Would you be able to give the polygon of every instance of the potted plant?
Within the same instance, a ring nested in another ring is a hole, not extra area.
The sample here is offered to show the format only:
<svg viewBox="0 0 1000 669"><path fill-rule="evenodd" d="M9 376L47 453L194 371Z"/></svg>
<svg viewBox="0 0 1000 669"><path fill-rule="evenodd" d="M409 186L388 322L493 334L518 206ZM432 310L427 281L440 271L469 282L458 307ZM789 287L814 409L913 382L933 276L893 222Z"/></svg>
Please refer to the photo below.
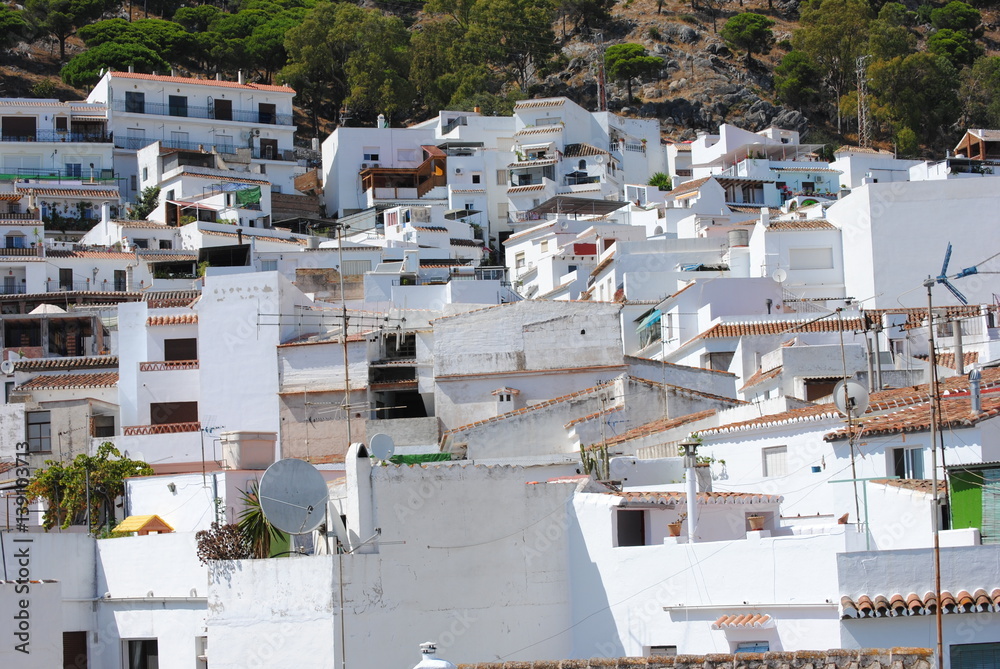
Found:
<svg viewBox="0 0 1000 669"><path fill-rule="evenodd" d="M668 524L669 537L679 537L683 523L687 517L687 513L680 513L676 521Z"/></svg>
<svg viewBox="0 0 1000 669"><path fill-rule="evenodd" d="M750 527L751 531L759 531L764 529L765 520L765 516L755 514L747 517Z"/></svg>

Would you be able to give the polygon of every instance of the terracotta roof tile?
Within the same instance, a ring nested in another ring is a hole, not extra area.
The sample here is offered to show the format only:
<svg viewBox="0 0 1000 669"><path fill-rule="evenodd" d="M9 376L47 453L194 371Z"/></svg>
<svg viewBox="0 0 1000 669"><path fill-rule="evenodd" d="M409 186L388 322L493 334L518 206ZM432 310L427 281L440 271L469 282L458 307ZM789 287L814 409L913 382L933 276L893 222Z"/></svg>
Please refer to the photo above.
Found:
<svg viewBox="0 0 1000 669"><path fill-rule="evenodd" d="M151 309L158 308L165 308L186 307L191 306L201 295L201 290L178 290L176 291L148 291L143 294L143 301L147 302L147 307Z"/></svg>
<svg viewBox="0 0 1000 669"><path fill-rule="evenodd" d="M52 258L68 258L111 259L124 260L135 259L135 254L117 251L61 250L47 250L47 257Z"/></svg>
<svg viewBox="0 0 1000 669"><path fill-rule="evenodd" d="M174 176L180 176L195 177L217 181L221 181L237 183L243 183L265 185L270 185L271 181L242 177L238 177L215 174L208 174L188 171L184 171Z"/></svg>
<svg viewBox="0 0 1000 669"><path fill-rule="evenodd" d="M816 230L837 230L836 226L823 219L798 219L796 220L783 220L771 221L768 227L769 230L801 230L805 231Z"/></svg>
<svg viewBox="0 0 1000 669"><path fill-rule="evenodd" d="M845 596L841 597L841 619L864 619L915 616L934 616L938 607L938 598L934 592L928 592L921 596L915 593L905 594L898 592L886 595L880 594L861 594L855 597ZM941 590L940 603L942 613L947 614L976 613L993 613L1000 612L1000 588L985 586L971 591L963 590L954 594L947 590Z"/></svg>
<svg viewBox="0 0 1000 669"><path fill-rule="evenodd" d="M615 253L613 253L603 260L590 272L590 276L596 276L600 274L605 269L613 263L615 258Z"/></svg>
<svg viewBox="0 0 1000 669"><path fill-rule="evenodd" d="M117 385L118 379L118 372L107 372L104 373L68 374L50 375L40 375L18 386L18 390L79 389L113 387Z"/></svg>
<svg viewBox="0 0 1000 669"><path fill-rule="evenodd" d="M709 418L717 413L714 408L674 418L662 418L633 428L621 434L607 439L603 443L607 445L616 445L671 430L695 422Z"/></svg>
<svg viewBox="0 0 1000 669"><path fill-rule="evenodd" d="M603 416L616 412L624 410L624 406L617 405L610 408L571 420L563 426L567 429L579 424L601 418Z"/></svg>
<svg viewBox="0 0 1000 669"><path fill-rule="evenodd" d="M863 435L870 436L926 431L930 429L930 413L929 402L923 402L889 413L868 418L862 417L859 421ZM994 390L991 396L983 394L981 401L981 412L974 417L971 412L971 402L968 397L942 398L940 405L939 425L943 429L969 426L1000 415L1000 391ZM834 441L848 438L847 430L837 430L824 436L825 441Z"/></svg>
<svg viewBox="0 0 1000 669"><path fill-rule="evenodd" d="M545 189L545 184L534 184L532 185L518 186L510 187L507 192L510 194L517 194L521 193L528 192L540 191Z"/></svg>
<svg viewBox="0 0 1000 669"><path fill-rule="evenodd" d="M544 108L564 106L566 98L554 98L550 99L524 100L515 103L515 111L523 109L536 108Z"/></svg>
<svg viewBox="0 0 1000 669"><path fill-rule="evenodd" d="M763 373L759 367L740 389L740 393L754 386L779 376L782 372L782 367L780 366Z"/></svg>
<svg viewBox="0 0 1000 669"><path fill-rule="evenodd" d="M244 240L248 240L253 237L260 241L272 242L304 246L307 241L294 238L283 238L266 235L254 235L244 232L242 236ZM199 232L203 235L222 237L235 238L239 236L235 233L216 231L202 230Z"/></svg>
<svg viewBox="0 0 1000 669"><path fill-rule="evenodd" d="M927 479L876 479L870 481L871 483L904 489L929 495L933 495L933 480ZM939 495L943 495L947 494L947 482L943 480L938 480L938 489Z"/></svg>
<svg viewBox="0 0 1000 669"><path fill-rule="evenodd" d="M118 356L108 355L106 356L92 356L45 358L26 358L15 361L14 366L15 371L27 372L32 371L55 370L89 369L118 367Z"/></svg>
<svg viewBox="0 0 1000 669"><path fill-rule="evenodd" d="M123 79L135 79L168 83L196 84L215 87L236 88L243 89L286 93L294 95L295 91L289 87L250 83L241 84L233 81L220 81L213 79L199 79L187 77L182 77L113 71L110 74L112 78Z"/></svg>
<svg viewBox="0 0 1000 669"><path fill-rule="evenodd" d="M164 223L146 220L114 220L113 223L125 228L159 229L167 230L172 228Z"/></svg>
<svg viewBox="0 0 1000 669"><path fill-rule="evenodd" d="M446 233L448 232L448 228L441 226L413 226L413 229L420 231L427 232L439 232Z"/></svg>
<svg viewBox="0 0 1000 669"><path fill-rule="evenodd" d="M727 206L732 212L759 215L762 207L756 206L743 205L727 204ZM772 217L777 217L783 213L781 209L768 207L769 212Z"/></svg>
<svg viewBox="0 0 1000 669"><path fill-rule="evenodd" d="M18 191L28 194L33 194L37 196L66 197L75 197L109 199L118 200L120 196L119 190L105 189L59 188L48 187L42 188L31 186L27 186L17 185Z"/></svg>
<svg viewBox="0 0 1000 669"><path fill-rule="evenodd" d="M560 132L564 129L560 124L552 126L529 128L515 132L515 136L537 135L555 132Z"/></svg>
<svg viewBox="0 0 1000 669"><path fill-rule="evenodd" d="M749 613L747 614L737 614L723 615L713 622L711 627L716 630L731 629L759 629L771 626L773 625L773 620L769 614Z"/></svg>
<svg viewBox="0 0 1000 669"><path fill-rule="evenodd" d="M563 153L564 157L580 157L602 155L610 155L608 151L587 143L578 143L574 144L567 144L564 149Z"/></svg>
<svg viewBox="0 0 1000 669"><path fill-rule="evenodd" d="M471 239L464 239L450 238L449 242L451 246L468 247L480 247L483 243L479 241Z"/></svg>
<svg viewBox="0 0 1000 669"><path fill-rule="evenodd" d="M733 337L779 335L803 332L840 332L840 323L835 317L822 320L803 321L781 320L774 320L751 322L728 322L715 324L694 339L708 339ZM848 318L843 320L844 331L859 330L864 328L864 321L860 318Z"/></svg>
<svg viewBox="0 0 1000 669"><path fill-rule="evenodd" d="M624 498L620 506L659 506L672 507L686 505L687 496L685 492L677 491L626 491L618 492L601 493ZM779 504L782 500L783 496L759 493L715 492L698 492L696 496L698 504L711 504L715 505L724 504L738 505L761 504Z"/></svg>
<svg viewBox="0 0 1000 669"><path fill-rule="evenodd" d="M945 353L936 353L936 365L951 369L956 369L954 352L949 352ZM979 352L963 352L964 369L968 370L979 361ZM915 358L926 360L930 357L928 354L919 354Z"/></svg>
<svg viewBox="0 0 1000 669"><path fill-rule="evenodd" d="M188 314L169 315L157 316L152 316L148 317L146 323L147 327L162 326L198 324L198 315L193 313Z"/></svg>
<svg viewBox="0 0 1000 669"><path fill-rule="evenodd" d="M709 181L713 177L706 177L682 183L667 194L673 196L698 190L700 186Z"/></svg>

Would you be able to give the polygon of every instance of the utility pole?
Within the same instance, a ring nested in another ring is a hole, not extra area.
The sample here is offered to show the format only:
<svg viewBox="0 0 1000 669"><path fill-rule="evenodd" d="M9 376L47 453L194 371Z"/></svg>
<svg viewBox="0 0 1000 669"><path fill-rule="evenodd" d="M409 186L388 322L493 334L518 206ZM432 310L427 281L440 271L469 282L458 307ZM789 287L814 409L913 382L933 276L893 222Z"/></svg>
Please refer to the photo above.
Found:
<svg viewBox="0 0 1000 669"><path fill-rule="evenodd" d="M933 495L932 518L933 544L934 586L935 600L937 604L935 608L936 635L936 654L938 667L944 667L941 597L940 543L939 539L940 521L939 517L940 507L938 484L937 460L938 424L939 415L938 404L938 377L937 379L932 299L932 288L936 281L929 276L922 284L927 288L928 310L929 368L930 402L930 425L932 468L932 491Z"/></svg>
<svg viewBox="0 0 1000 669"><path fill-rule="evenodd" d="M344 366L345 386L345 394L343 405L347 420L347 427L348 447L352 442L350 383L348 349L348 318L346 306L346 295L344 287L344 270L343 249L344 235L349 226L339 223L335 228L337 230L339 265L338 269L339 281L339 288L341 296L342 316L342 331L341 336Z"/></svg>
<svg viewBox="0 0 1000 669"><path fill-rule="evenodd" d="M597 68L598 102L598 111L607 111L607 97L606 86L605 63L605 51L603 39L603 31L597 30L593 31L596 40L598 57Z"/></svg>

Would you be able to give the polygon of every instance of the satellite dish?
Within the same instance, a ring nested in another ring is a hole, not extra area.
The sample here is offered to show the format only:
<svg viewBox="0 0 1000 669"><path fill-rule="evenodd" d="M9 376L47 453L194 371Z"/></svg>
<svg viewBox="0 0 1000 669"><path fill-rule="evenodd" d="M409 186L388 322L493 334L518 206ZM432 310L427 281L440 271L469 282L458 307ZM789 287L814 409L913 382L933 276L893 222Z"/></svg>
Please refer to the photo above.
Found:
<svg viewBox="0 0 1000 669"><path fill-rule="evenodd" d="M777 268L772 275L773 280L778 283L783 283L787 278L787 272L781 268Z"/></svg>
<svg viewBox="0 0 1000 669"><path fill-rule="evenodd" d="M262 511L271 525L287 533L295 535L309 533L315 530L324 520L329 494L326 482L317 469L305 461L296 459L282 459L268 467L261 479L258 492Z"/></svg>
<svg viewBox="0 0 1000 669"><path fill-rule="evenodd" d="M595 162L598 164L602 164L604 161L604 156L602 155L599 155L595 156Z"/></svg>
<svg viewBox="0 0 1000 669"><path fill-rule="evenodd" d="M0 363L0 370L3 374L8 375L13 374L14 370L14 362L10 360L5 360Z"/></svg>
<svg viewBox="0 0 1000 669"><path fill-rule="evenodd" d="M851 418L858 418L866 412L869 406L869 391L864 385L856 381L848 380L842 380L836 384L833 393L835 406L842 414Z"/></svg>
<svg viewBox="0 0 1000 669"><path fill-rule="evenodd" d="M369 450L374 458L380 461L388 461L394 454L395 450L395 446L392 438L388 435L379 433L374 435L369 442Z"/></svg>

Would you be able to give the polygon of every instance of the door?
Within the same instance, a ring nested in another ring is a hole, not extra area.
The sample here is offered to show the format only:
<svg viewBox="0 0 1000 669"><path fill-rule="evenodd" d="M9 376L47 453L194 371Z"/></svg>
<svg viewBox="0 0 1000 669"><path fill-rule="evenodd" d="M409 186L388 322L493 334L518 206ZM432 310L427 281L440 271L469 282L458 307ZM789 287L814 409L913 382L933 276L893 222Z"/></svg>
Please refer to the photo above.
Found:
<svg viewBox="0 0 1000 669"><path fill-rule="evenodd" d="M259 123L268 124L276 124L276 108L275 104L259 103L258 107L259 113Z"/></svg>
<svg viewBox="0 0 1000 669"><path fill-rule="evenodd" d="M213 101L214 118L218 120L232 120L232 100L217 99Z"/></svg>
<svg viewBox="0 0 1000 669"><path fill-rule="evenodd" d="M189 132L171 131L170 144L171 148L184 149L190 148L189 137Z"/></svg>
<svg viewBox="0 0 1000 669"><path fill-rule="evenodd" d="M59 268L59 286L60 290L66 290L68 291L73 289L73 272L72 268Z"/></svg>
<svg viewBox="0 0 1000 669"><path fill-rule="evenodd" d="M14 294L17 292L16 287L16 277L8 275L4 276L4 283L3 294L8 295Z"/></svg>
<svg viewBox="0 0 1000 669"><path fill-rule="evenodd" d="M260 139L260 157L263 159L268 159L273 160L278 158L278 142L274 139Z"/></svg>
<svg viewBox="0 0 1000 669"><path fill-rule="evenodd" d="M4 116L0 122L2 136L4 140L11 141L9 140L19 141L34 140L36 136L36 117L8 116Z"/></svg>
<svg viewBox="0 0 1000 669"><path fill-rule="evenodd" d="M126 270L114 270L114 290L121 292L126 291Z"/></svg>
<svg viewBox="0 0 1000 669"><path fill-rule="evenodd" d="M140 92L125 92L125 111L133 113L144 113L145 107L144 93Z"/></svg>

